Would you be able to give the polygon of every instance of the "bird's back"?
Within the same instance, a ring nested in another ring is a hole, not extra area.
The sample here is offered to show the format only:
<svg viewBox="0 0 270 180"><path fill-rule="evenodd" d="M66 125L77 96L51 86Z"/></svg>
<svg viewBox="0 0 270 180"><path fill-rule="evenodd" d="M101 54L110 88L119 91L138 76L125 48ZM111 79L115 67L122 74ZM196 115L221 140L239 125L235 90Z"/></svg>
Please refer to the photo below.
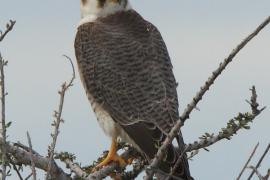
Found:
<svg viewBox="0 0 270 180"><path fill-rule="evenodd" d="M115 122L119 124L127 133L134 142L139 146L141 151L150 159L154 158L158 148L175 123L179 119L178 110L178 101L176 89L177 85L173 73L170 58L165 44L159 32L155 26L145 20L137 13L133 10L119 12L104 18L99 18L95 22L91 22L81 25L78 29L75 42L76 55L79 68L85 88L88 94L109 113ZM181 154L171 145L168 151L167 163L162 164L167 173ZM185 179L189 179L189 170L186 157L184 154L182 163L179 167L178 174ZM181 135L179 141L180 149L184 147L184 143Z"/></svg>

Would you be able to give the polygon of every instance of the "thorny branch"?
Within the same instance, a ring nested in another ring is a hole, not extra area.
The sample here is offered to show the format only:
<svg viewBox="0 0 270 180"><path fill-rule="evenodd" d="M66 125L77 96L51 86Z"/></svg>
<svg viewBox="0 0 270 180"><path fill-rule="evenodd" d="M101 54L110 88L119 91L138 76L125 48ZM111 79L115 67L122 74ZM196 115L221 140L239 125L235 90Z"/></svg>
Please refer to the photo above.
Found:
<svg viewBox="0 0 270 180"><path fill-rule="evenodd" d="M6 151L11 157L14 163L18 165L27 165L31 166L31 155L29 149L30 148L27 148L25 149L20 146L17 146L16 143L6 143L6 145L5 146L7 151ZM48 171L48 167L49 159L40 155L36 153L34 153L33 156L33 160L35 164L36 168L38 168L45 171L46 172ZM55 163L53 163L51 167L51 171L52 179L63 180L68 180L69 178L69 176ZM4 143L3 138L0 138L0 146L4 146ZM35 152L34 149L33 152Z"/></svg>
<svg viewBox="0 0 270 180"><path fill-rule="evenodd" d="M95 162L94 164L87 167L80 167L79 164L74 162L75 158L73 154L70 154L66 152L64 152L57 154L55 158L60 160L66 164L67 168L69 168L76 175L75 177L81 178L87 180L105 179L108 175L113 175L113 174L120 179L123 180L133 179L138 176L139 173L144 169L145 163L135 149L131 147L127 147L125 151L123 152L121 156L127 161L129 157L136 157L137 163L133 163L133 170L129 172L124 172L122 168L120 167L118 163L113 162L106 166L94 172L93 171L93 170L98 162ZM104 155L103 153L102 157L100 157L98 161L102 160ZM123 150L123 147L119 148Z"/></svg>
<svg viewBox="0 0 270 180"><path fill-rule="evenodd" d="M256 169L258 169L260 166L263 160L270 149L270 143L269 143L266 149L261 157L258 162L255 168ZM250 175L247 180L251 180L251 179L255 172L253 168L253 170L252 173Z"/></svg>
<svg viewBox="0 0 270 180"><path fill-rule="evenodd" d="M150 170L152 169L156 169L159 165L160 162L163 158L166 151L166 150L173 140L177 135L180 129L184 124L184 122L188 119L190 114L196 107L198 103L209 89L211 85L213 85L218 76L223 72L228 65L241 50L265 27L270 23L270 16L269 16L258 26L254 32L253 32L240 43L231 53L219 66L208 79L197 94L195 96L191 102L191 103L187 105L187 107L179 119L180 119L171 130L162 145L159 149L155 157L151 163L146 170L147 174L146 172L145 180L151 180L154 174L154 172Z"/></svg>
<svg viewBox="0 0 270 180"><path fill-rule="evenodd" d="M60 96L60 100L59 104L58 111L55 111L54 114L55 119L52 125L54 128L54 132L52 135L53 141L48 150L49 161L47 174L46 176L46 180L52 179L51 178L51 167L53 163L54 159L53 159L55 152L54 154L57 138L59 134L59 129L61 121L62 122L64 122L62 118L63 107L64 105L65 95L68 89L72 86L76 76L75 75L75 69L72 60L68 56L64 55L69 61L72 67L72 71L73 71L72 77L69 82L64 82L61 87L61 90L58 92Z"/></svg>
<svg viewBox="0 0 270 180"><path fill-rule="evenodd" d="M7 94L6 92L5 85L5 77L4 68L7 64L8 62L3 59L0 52L0 64L1 78L0 82L1 88L1 117L2 115L1 120L1 135L3 139L3 143L6 144L6 126L5 107L5 98ZM5 180L6 178L6 169L7 161L6 152L6 148L5 146L1 146L2 156L1 158L2 162L2 180ZM4 33L1 30L0 33L0 42L4 39L7 34L12 30L14 25L15 25L16 21L14 21L10 20L10 25L8 22L6 25L6 29Z"/></svg>
<svg viewBox="0 0 270 180"><path fill-rule="evenodd" d="M4 144L5 144L7 140L6 139L6 117L5 113L6 105L6 95L7 95L5 87L5 76L4 69L7 64L7 60L6 62L2 57L0 53L0 70L1 76L0 80L1 90L1 128L1 135L3 139ZM1 148L2 154L1 152L2 158L1 156L2 164L2 180L5 180L6 178L6 169L7 163L6 150L5 146L1 146Z"/></svg>
<svg viewBox="0 0 270 180"><path fill-rule="evenodd" d="M36 180L37 179L36 176L35 163L33 159L33 151L31 139L29 132L27 132L27 137L30 150L31 165L32 172L33 178L33 180Z"/></svg>
<svg viewBox="0 0 270 180"><path fill-rule="evenodd" d="M270 176L270 169L268 169L268 171L266 175L264 176L259 172L257 168L253 166L248 166L250 167L246 167L252 169L252 171L256 174L259 179L260 180L268 180Z"/></svg>
<svg viewBox="0 0 270 180"><path fill-rule="evenodd" d="M248 165L255 153L259 145L259 143L257 143L257 144L253 150L247 161L241 171L239 175L236 179L236 180L240 180L241 177Z"/></svg>
<svg viewBox="0 0 270 180"><path fill-rule="evenodd" d="M6 29L4 33L0 30L0 42L4 39L7 34L12 30L16 22L17 21L10 20L10 22L6 24Z"/></svg>
<svg viewBox="0 0 270 180"><path fill-rule="evenodd" d="M202 149L210 146L219 141L223 139L231 139L231 137L237 133L240 129L249 129L250 127L248 124L252 122L266 107L262 108L263 109L258 109L258 105L255 110L252 108L252 112L250 114L249 112L245 113L239 113L236 117L232 119L227 123L227 127L222 129L217 135L207 133L201 137L199 138L201 139L199 142L197 141L192 144L187 145L186 148L186 152L190 152L196 150ZM258 104L256 100L255 95L257 97L255 88L253 85L252 91L252 95L251 99L255 99L251 105L252 106L250 107L254 107L254 104Z"/></svg>
<svg viewBox="0 0 270 180"><path fill-rule="evenodd" d="M251 102L248 101L250 105L252 110L251 113L239 113L239 115L228 122L226 128L222 128L218 135L211 134L207 133L200 137L200 141L195 141L194 143L186 145L182 154L182 155L187 152L192 152L192 156L199 153L197 152L201 149L205 149L210 146L224 139L229 139L241 129L249 129L249 128L248 124L252 122L265 108L258 110L259 105L257 102L257 95L255 87L253 86L251 90L252 91ZM181 162L182 157L179 157L172 170L171 171L170 175L173 175L177 168Z"/></svg>

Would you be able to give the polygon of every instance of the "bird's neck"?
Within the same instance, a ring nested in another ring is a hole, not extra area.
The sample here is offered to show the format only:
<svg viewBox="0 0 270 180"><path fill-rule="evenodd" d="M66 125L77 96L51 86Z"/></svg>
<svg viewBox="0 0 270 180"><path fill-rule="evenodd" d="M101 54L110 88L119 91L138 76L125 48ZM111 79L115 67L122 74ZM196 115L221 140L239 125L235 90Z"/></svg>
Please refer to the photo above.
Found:
<svg viewBox="0 0 270 180"><path fill-rule="evenodd" d="M111 0L106 0L102 7L100 5L99 0L87 0L85 4L81 3L80 7L81 15L81 19L79 23L79 25L81 25L90 22L94 22L97 18L101 17L105 17L109 15L113 14L120 11L126 11L132 9L130 4L128 0L122 0L119 2L118 2Z"/></svg>

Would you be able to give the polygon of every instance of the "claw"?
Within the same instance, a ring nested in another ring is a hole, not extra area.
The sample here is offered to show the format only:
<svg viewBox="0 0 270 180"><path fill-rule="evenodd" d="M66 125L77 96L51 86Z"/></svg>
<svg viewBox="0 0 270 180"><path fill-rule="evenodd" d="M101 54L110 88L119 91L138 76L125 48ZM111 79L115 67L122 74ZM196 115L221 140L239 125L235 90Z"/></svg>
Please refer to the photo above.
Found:
<svg viewBox="0 0 270 180"><path fill-rule="evenodd" d="M112 161L115 162L120 163L118 164L122 167L125 167L128 163L120 156L117 154L117 142L114 138L112 141L112 142L109 152L107 156L102 162L97 165L95 169L98 168L100 168L105 166L112 162Z"/></svg>

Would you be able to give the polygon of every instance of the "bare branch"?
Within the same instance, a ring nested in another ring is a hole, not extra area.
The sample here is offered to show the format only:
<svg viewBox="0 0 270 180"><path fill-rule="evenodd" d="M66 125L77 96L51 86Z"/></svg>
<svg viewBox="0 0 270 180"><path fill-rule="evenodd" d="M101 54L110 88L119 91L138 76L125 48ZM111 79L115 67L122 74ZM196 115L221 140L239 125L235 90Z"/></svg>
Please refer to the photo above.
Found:
<svg viewBox="0 0 270 180"><path fill-rule="evenodd" d="M30 150L31 165L32 172L33 176L33 180L36 180L37 179L36 176L35 164L33 158L33 154L32 145L31 138L29 132L27 132L27 137Z"/></svg>
<svg viewBox="0 0 270 180"><path fill-rule="evenodd" d="M7 34L12 30L16 22L17 21L10 20L10 22L6 24L6 29L4 33L3 34L0 30L0 42L4 39Z"/></svg>
<svg viewBox="0 0 270 180"><path fill-rule="evenodd" d="M19 165L23 164L26 165L31 165L31 157L30 152L25 150L20 147L16 146L15 143L6 143L5 148L6 146L7 154L9 154L15 159L14 162L15 163ZM53 163L51 167L51 171L52 179L63 180L68 180L70 179L68 175L55 163ZM48 167L49 159L38 154L33 154L33 160L36 166L36 168L38 168L46 172L48 171ZM4 138L0 138L0 146L4 146L3 139Z"/></svg>
<svg viewBox="0 0 270 180"><path fill-rule="evenodd" d="M73 161L69 159L65 159L64 161L67 166L67 168L68 168L73 172L79 177L83 178L87 178L87 176L88 176L86 172L84 172L78 164L73 162Z"/></svg>
<svg viewBox="0 0 270 180"><path fill-rule="evenodd" d="M180 119L171 130L162 145L159 149L155 157L150 165L149 164L148 170L154 169L158 167L159 163L163 158L167 148L174 138L178 133L180 129L184 124L184 122L188 119L190 114L196 107L198 103L209 89L211 85L213 85L218 76L223 72L228 65L241 50L266 26L270 23L270 16L268 17L267 17L263 23L258 26L254 32L253 32L240 43L231 53L219 66L212 74L212 75L201 88L199 92L197 93L193 99L190 104L187 105L187 107L183 113L180 117ZM145 180L151 180L154 174L154 172L152 171L148 171Z"/></svg>
<svg viewBox="0 0 270 180"><path fill-rule="evenodd" d="M7 156L8 159L13 168L17 174L20 180L23 180L22 176L19 171L18 168L17 168L15 163L13 162L9 156Z"/></svg>
<svg viewBox="0 0 270 180"><path fill-rule="evenodd" d="M5 98L7 94L5 88L5 79L4 66L8 65L7 64L7 60L6 62L2 57L0 52L0 64L1 78L0 82L1 88L1 107L2 105L1 114L1 123L2 127L1 130L1 134L3 139L3 143L6 144L6 129L5 104ZM6 178L6 167L7 159L6 152L6 148L5 146L1 146L2 155L1 160L2 158L2 180L5 180ZM0 32L0 43L4 38L13 28L16 22L11 20L10 21L10 25L8 22L6 25L6 29L4 33L3 34L1 30Z"/></svg>
<svg viewBox="0 0 270 180"><path fill-rule="evenodd" d="M247 129L249 128L248 123L252 122L258 115L259 114L255 115L248 113L243 113L245 114L239 113L239 115L233 119L229 121L226 128L224 128L220 131L218 135L211 134L207 133L201 137L199 138L202 140L198 141L200 142L196 141L192 144L188 144L186 147L186 152L190 152L192 151L201 149L206 148L224 139L229 139L241 129Z"/></svg>
<svg viewBox="0 0 270 180"><path fill-rule="evenodd" d="M241 177L248 165L255 153L259 145L259 143L257 143L257 144L253 150L247 161L244 166L236 180L240 180Z"/></svg>
<svg viewBox="0 0 270 180"><path fill-rule="evenodd" d="M258 170L258 169L253 166L251 166L247 167L253 170L252 172L256 173L257 177L258 175L259 180L265 180L263 176L262 176Z"/></svg>
<svg viewBox="0 0 270 180"><path fill-rule="evenodd" d="M270 143L269 143L266 149L261 157L258 162L255 168L256 169L258 169L260 166L263 160L268 152L270 148ZM250 180L254 174L255 172L254 168L252 172L250 175L247 180Z"/></svg>
<svg viewBox="0 0 270 180"><path fill-rule="evenodd" d="M26 180L30 179L32 177L32 173L31 173L24 179Z"/></svg>
<svg viewBox="0 0 270 180"><path fill-rule="evenodd" d="M73 82L75 78L75 71L74 66L71 59L67 56L63 55L70 61L72 68L73 72L71 80L68 82L64 82L61 87L61 88L60 92L59 90L60 100L58 108L58 110L57 112L56 110L54 115L55 119L52 125L53 127L54 125L54 132L52 135L53 141L51 145L49 147L48 154L49 158L48 171L46 176L46 180L49 180L50 178L51 171L51 167L53 163L54 160L53 160L55 148L56 146L57 138L59 134L60 123L63 122L62 115L64 103L65 97L65 95L67 91L73 84Z"/></svg>
<svg viewBox="0 0 270 180"><path fill-rule="evenodd" d="M238 116L232 119L227 123L227 127L221 129L221 130L217 135L206 133L202 136L200 138L200 142L196 141L192 144L190 144L186 145L186 152L189 152L197 150L208 147L216 143L221 140L225 139L229 139L234 135L241 129L249 129L250 127L248 124L252 122L266 107L262 108L263 109L258 109L259 105L257 102L257 96L255 86L253 86L251 90L252 92L251 99L251 103L249 103L251 107L251 112L243 113L239 113Z"/></svg>
<svg viewBox="0 0 270 180"><path fill-rule="evenodd" d="M6 95L7 95L5 87L5 74L4 69L7 64L7 60L6 62L2 57L0 52L0 70L1 76L0 80L1 90L1 124L2 128L1 129L1 134L3 139L4 145L6 142L6 117L5 113L6 107ZM2 180L5 180L6 178L6 167L7 163L6 150L5 146L1 146L2 156Z"/></svg>
<svg viewBox="0 0 270 180"><path fill-rule="evenodd" d="M121 180L126 180L135 179L144 169L146 164L147 164L146 160L142 160L138 159L136 163L135 162L133 166L133 170L130 170L132 171L122 173L122 175L120 177Z"/></svg>

